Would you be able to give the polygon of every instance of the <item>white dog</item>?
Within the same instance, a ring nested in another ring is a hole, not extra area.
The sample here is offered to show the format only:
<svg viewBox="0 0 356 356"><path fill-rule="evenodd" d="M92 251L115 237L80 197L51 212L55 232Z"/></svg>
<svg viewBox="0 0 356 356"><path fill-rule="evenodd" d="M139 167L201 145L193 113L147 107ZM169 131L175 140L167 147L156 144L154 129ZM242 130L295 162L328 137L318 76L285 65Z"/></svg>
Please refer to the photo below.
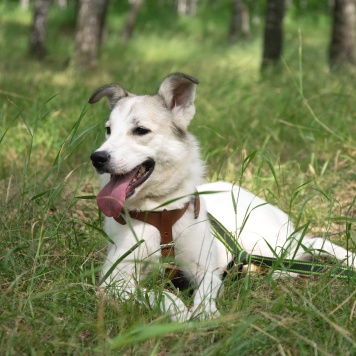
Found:
<svg viewBox="0 0 356 356"><path fill-rule="evenodd" d="M296 233L287 215L275 207L239 187L223 182L203 184L204 165L201 160L197 140L186 130L195 113L194 99L197 79L181 73L174 73L164 79L156 95L136 96L113 84L102 87L92 94L88 102L95 103L104 97L108 98L111 111L109 119L106 123L106 141L91 156L93 164L99 173L103 173L102 188L97 197L98 206L106 216L105 229L112 241L103 269L103 276L107 276L101 286L113 291L116 296L126 298L137 292L137 284L165 257L174 257L179 270L195 289L193 306L189 310L176 295L165 291L159 296L150 292L147 299L152 306L158 304L163 313L169 313L173 320L183 321L196 316L203 318L217 316L216 298L222 283L222 276L233 256L211 232L207 212L211 214L236 236L240 244L247 252L272 257L277 253L286 258L306 260L314 250L320 255L333 256L356 268L355 255L342 248L320 238L313 238ZM197 192L217 191L217 194L200 194L200 201L196 198ZM137 248L128 253L136 243ZM143 243L137 244L142 239Z"/></svg>

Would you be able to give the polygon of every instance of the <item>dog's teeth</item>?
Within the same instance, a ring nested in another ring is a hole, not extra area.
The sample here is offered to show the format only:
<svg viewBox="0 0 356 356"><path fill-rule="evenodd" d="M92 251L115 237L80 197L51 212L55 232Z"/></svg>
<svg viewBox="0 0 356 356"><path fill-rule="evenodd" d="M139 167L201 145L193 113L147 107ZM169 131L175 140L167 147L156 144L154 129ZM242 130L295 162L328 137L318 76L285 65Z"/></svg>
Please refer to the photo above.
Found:
<svg viewBox="0 0 356 356"><path fill-rule="evenodd" d="M130 183L130 185L135 184L146 172L146 168L143 166L141 166L137 172L136 176L134 177Z"/></svg>
<svg viewBox="0 0 356 356"><path fill-rule="evenodd" d="M144 175L145 171L146 171L144 166L141 166L139 169L137 174L135 178L134 179L136 180L140 178L140 177Z"/></svg>

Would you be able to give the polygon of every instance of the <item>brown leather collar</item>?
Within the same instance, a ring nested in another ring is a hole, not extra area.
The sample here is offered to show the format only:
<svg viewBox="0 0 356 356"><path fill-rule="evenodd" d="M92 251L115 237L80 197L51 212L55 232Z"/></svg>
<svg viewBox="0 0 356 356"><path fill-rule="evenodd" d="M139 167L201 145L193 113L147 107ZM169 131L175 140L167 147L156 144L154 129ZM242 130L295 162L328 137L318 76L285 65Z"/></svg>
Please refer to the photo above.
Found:
<svg viewBox="0 0 356 356"><path fill-rule="evenodd" d="M168 256L172 258L174 257L173 237L172 228L175 223L184 215L189 205L189 201L181 209L157 211L144 211L140 212L136 211L129 211L130 218L142 221L154 226L159 230L161 238L161 245L163 245L161 249L162 256L166 257ZM200 202L199 195L195 195L193 199L194 209L194 218L197 219L199 215L200 209ZM126 222L121 214L120 216L114 219L121 224L125 226Z"/></svg>

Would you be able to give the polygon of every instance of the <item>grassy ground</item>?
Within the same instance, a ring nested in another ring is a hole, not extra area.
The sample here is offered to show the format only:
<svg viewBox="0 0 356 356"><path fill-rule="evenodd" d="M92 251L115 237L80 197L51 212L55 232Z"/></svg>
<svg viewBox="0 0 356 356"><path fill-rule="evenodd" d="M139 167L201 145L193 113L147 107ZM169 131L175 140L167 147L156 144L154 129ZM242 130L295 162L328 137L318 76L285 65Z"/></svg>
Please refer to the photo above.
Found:
<svg viewBox="0 0 356 356"><path fill-rule="evenodd" d="M287 355L322 354L351 355L356 353L356 305L355 282L317 278L274 281L268 276L225 281L225 295L218 301L223 316L217 320L179 325L170 323L155 310L149 310L133 301L122 303L97 296L95 285L104 254L106 240L100 232L101 221L94 201L77 197L94 195L98 190L96 177L87 157L103 138L103 123L109 112L103 103L91 108L85 103L91 92L101 85L115 80L134 93L153 93L164 76L173 71L181 71L197 76L201 81L197 93L197 114L190 129L199 138L208 169L208 180L223 179L240 182L246 187L292 214L299 225L310 221L313 233L349 231L331 239L355 250L355 162L356 158L355 71L351 70L334 74L329 73L326 61L329 21L325 18L287 18L284 60L277 72L259 75L261 49L260 24L253 28L255 35L249 42L228 47L226 39L227 9L220 8L202 13L194 20L178 19L165 8L155 22L149 7L143 9L134 39L125 45L118 40L125 13L112 10L109 17L107 38L101 50L100 68L87 74L65 67L73 47L74 17L72 9L62 12L52 11L49 24L49 56L41 64L26 55L31 14L0 4L0 157L0 290L0 348L1 354L125 354L200 354L213 355L276 354ZM248 155L255 157L247 168L241 164Z"/></svg>

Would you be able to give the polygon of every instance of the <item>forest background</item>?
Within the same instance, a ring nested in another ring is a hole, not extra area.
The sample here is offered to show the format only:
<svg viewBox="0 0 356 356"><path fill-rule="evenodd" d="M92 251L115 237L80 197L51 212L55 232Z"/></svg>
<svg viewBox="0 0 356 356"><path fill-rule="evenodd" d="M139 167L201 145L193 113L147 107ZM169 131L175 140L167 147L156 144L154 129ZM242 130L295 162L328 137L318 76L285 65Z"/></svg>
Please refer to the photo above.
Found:
<svg viewBox="0 0 356 356"><path fill-rule="evenodd" d="M224 295L218 300L222 316L216 320L183 324L170 323L163 315L131 300L124 302L104 299L98 294L96 285L107 242L93 196L98 192L98 180L88 157L104 138L104 123L109 113L105 103L89 107L86 100L97 87L115 81L134 93L154 93L163 77L172 72L181 71L199 78L196 103L197 113L190 127L201 143L202 155L207 165L207 180L223 179L236 182L291 214L298 227L307 224L313 235L321 235L355 251L356 143L355 96L355 4L354 0L316 1L156 0L136 1L3 0L0 5L0 213L0 351L4 354L159 354L279 354L283 355L326 354L350 355L356 353L356 282L331 279L327 277L273 281L270 274L226 279Z"/></svg>

